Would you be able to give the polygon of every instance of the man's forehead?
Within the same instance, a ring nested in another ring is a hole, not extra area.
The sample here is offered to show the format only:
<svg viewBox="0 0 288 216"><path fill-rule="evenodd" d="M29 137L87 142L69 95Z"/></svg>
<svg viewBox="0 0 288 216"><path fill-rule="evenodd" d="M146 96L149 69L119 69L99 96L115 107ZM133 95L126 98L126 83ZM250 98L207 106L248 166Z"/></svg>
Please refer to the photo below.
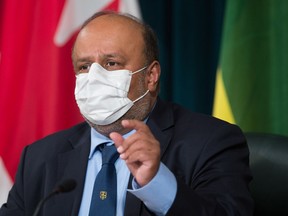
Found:
<svg viewBox="0 0 288 216"><path fill-rule="evenodd" d="M121 26L121 28L130 29L131 29L136 32L137 31L141 31L142 27L141 23L127 16L116 14L106 14L95 18L88 23L83 29L88 28L93 28L97 26L101 26L102 25L107 27L116 28L117 26Z"/></svg>
<svg viewBox="0 0 288 216"><path fill-rule="evenodd" d="M140 52L142 52L144 45L144 40L143 35L141 30L141 24L132 19L128 17L111 14L103 15L92 20L83 27L79 33L75 42L73 52L76 51L73 56L76 57L75 54L77 54L77 58L80 58L90 56L97 56L101 58L107 57L107 56L111 57L113 55L122 58L127 55L133 53L137 50Z"/></svg>

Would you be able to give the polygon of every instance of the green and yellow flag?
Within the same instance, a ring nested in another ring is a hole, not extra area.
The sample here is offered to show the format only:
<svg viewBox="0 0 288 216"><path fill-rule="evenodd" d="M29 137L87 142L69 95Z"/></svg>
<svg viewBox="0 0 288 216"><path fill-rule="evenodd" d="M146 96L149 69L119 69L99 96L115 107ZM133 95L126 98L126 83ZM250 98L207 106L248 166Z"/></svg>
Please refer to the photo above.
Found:
<svg viewBox="0 0 288 216"><path fill-rule="evenodd" d="M264 132L288 135L288 0L228 0L224 20L224 28L221 51L221 58L217 74L214 106L213 115L220 118L237 124L246 132Z"/></svg>

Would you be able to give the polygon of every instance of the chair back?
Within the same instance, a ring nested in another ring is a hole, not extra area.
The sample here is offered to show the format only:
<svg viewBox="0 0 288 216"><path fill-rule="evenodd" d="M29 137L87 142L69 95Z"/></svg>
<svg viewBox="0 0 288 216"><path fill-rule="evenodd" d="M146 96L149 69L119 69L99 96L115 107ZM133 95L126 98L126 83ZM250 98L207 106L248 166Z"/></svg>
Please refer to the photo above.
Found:
<svg viewBox="0 0 288 216"><path fill-rule="evenodd" d="M253 181L251 182L250 189L255 202L255 216L288 216L288 137L278 135L257 133L245 133L250 152L250 165L253 176Z"/></svg>

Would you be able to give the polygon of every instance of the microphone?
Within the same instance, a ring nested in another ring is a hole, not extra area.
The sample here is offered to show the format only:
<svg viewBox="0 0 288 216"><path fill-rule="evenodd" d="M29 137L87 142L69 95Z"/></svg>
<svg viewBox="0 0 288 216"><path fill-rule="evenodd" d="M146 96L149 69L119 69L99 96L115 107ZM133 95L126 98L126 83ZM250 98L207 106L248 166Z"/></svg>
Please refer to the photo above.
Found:
<svg viewBox="0 0 288 216"><path fill-rule="evenodd" d="M40 210L46 201L56 194L69 192L74 190L77 185L76 181L73 179L70 179L66 180L60 184L49 194L41 200L40 201L37 206L34 212L33 216L37 216Z"/></svg>

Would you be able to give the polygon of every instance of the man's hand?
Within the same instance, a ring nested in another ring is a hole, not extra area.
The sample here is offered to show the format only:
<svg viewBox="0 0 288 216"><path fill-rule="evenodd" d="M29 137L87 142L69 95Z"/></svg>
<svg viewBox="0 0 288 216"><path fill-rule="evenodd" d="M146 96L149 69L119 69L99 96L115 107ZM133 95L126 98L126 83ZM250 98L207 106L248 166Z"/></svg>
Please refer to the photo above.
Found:
<svg viewBox="0 0 288 216"><path fill-rule="evenodd" d="M160 145L151 132L148 126L144 123L140 121L136 120L123 120L122 124L124 128L134 129L137 131L125 140L119 133L114 132L110 133L110 138L113 140L118 151L121 159L125 160L127 166L137 182L141 187L149 183L156 174L159 168L160 162Z"/></svg>

